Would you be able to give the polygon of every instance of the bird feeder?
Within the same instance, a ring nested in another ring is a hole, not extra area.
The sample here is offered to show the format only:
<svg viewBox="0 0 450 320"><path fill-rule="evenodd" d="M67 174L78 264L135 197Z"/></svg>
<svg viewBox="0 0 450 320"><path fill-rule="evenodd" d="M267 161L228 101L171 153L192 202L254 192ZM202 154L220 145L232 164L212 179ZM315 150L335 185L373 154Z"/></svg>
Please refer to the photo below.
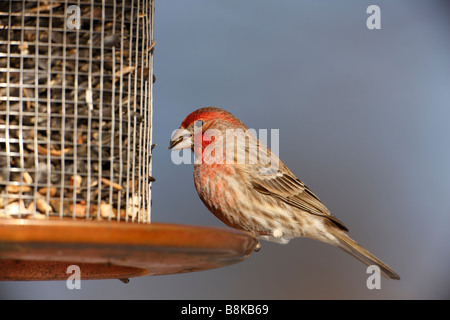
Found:
<svg viewBox="0 0 450 320"><path fill-rule="evenodd" d="M227 229L151 223L152 154L153 86L153 39L154 1L150 0L7 0L0 2L0 280L47 280L68 279L67 267L74 264L80 267L82 279L128 278L137 276L187 272L214 268L241 261L253 251L257 240L248 234Z"/></svg>

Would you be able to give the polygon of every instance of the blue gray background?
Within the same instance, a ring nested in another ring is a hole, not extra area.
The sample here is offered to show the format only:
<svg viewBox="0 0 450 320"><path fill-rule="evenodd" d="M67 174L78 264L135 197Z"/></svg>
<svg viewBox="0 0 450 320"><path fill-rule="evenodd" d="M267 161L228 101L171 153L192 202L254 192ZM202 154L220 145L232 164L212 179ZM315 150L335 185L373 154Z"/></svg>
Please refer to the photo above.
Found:
<svg viewBox="0 0 450 320"><path fill-rule="evenodd" d="M159 144L154 153L153 221L199 225L223 226L202 204L193 186L192 165L173 165L167 147L170 136L187 114L199 107L212 105L226 108L251 128L280 129L280 156L287 166L314 191L334 214L349 227L351 236L390 265L402 277L400 281L382 280L381 290L367 290L365 266L339 249L307 239L296 239L286 246L263 242L262 250L241 263L220 269L180 275L136 278L126 285L116 280L83 281L80 290L68 290L63 282L0 282L0 298L135 299L450 299L450 200L450 7L447 1L346 1L190 0L166 0L156 2L155 50L154 125L154 142ZM368 30L366 8L373 3L381 7L381 30Z"/></svg>

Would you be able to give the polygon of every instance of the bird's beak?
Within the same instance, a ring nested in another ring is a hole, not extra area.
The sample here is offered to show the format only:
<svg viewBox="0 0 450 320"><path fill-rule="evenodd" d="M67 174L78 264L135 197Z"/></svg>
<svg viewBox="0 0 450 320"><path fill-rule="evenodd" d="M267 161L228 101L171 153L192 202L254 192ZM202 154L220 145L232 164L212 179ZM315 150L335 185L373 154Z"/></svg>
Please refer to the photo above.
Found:
<svg viewBox="0 0 450 320"><path fill-rule="evenodd" d="M180 128L176 130L173 134L170 142L169 149L178 150L179 150L192 147L192 134L188 130Z"/></svg>

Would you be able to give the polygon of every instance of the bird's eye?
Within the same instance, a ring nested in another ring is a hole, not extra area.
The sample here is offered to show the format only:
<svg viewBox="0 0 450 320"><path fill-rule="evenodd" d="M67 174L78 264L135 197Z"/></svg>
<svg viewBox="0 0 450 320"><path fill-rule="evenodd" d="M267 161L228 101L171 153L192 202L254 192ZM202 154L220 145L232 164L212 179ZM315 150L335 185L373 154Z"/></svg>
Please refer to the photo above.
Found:
<svg viewBox="0 0 450 320"><path fill-rule="evenodd" d="M202 120L196 120L194 124L197 128L202 128L202 127L204 123L204 121Z"/></svg>

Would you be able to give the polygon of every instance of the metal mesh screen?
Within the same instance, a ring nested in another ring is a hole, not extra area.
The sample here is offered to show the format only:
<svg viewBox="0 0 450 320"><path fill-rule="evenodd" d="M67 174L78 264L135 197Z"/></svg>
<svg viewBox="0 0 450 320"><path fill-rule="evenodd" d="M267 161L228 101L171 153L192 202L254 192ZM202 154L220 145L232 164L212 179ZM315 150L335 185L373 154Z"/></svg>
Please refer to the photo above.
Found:
<svg viewBox="0 0 450 320"><path fill-rule="evenodd" d="M153 0L33 0L0 1L0 218L41 218L102 219L150 222L151 192L151 180L153 52Z"/></svg>

